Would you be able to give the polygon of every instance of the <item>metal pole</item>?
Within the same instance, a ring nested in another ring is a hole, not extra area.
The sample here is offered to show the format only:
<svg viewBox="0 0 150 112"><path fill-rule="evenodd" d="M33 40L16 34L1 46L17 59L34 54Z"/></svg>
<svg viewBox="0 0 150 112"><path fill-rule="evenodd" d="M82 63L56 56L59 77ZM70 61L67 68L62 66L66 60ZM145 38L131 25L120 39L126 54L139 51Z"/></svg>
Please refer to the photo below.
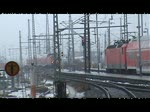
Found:
<svg viewBox="0 0 150 112"><path fill-rule="evenodd" d="M54 47L54 84L56 92L56 97L61 98L67 97L66 96L66 83L60 79L61 69L61 61L60 56L59 39L58 23L58 14L53 14L53 19L54 35L54 41L53 39Z"/></svg>
<svg viewBox="0 0 150 112"><path fill-rule="evenodd" d="M126 26L127 38L127 42L128 40L128 17L126 13Z"/></svg>
<svg viewBox="0 0 150 112"><path fill-rule="evenodd" d="M84 48L83 47L84 57L84 69L86 73L87 71L87 61L86 57L87 58L86 54L86 50L87 48L86 49L87 43L86 45L87 40L85 39L87 39L86 35L87 37L87 32L86 31L87 27L86 23L87 25L86 21L87 23L86 18L87 20L86 14L84 14L84 38L83 36L84 42L85 42L83 46Z"/></svg>
<svg viewBox="0 0 150 112"><path fill-rule="evenodd" d="M141 14L141 36L143 36L143 14Z"/></svg>
<svg viewBox="0 0 150 112"><path fill-rule="evenodd" d="M69 24L68 35L69 33L68 42L68 63L70 67L70 69L71 67L74 72L74 40L73 27L72 23L71 14L69 14Z"/></svg>
<svg viewBox="0 0 150 112"><path fill-rule="evenodd" d="M36 55L36 42L35 38L36 40L35 35L35 29L34 18L34 14L32 14L32 30L33 44L33 59L32 68L31 81L31 97L34 98L36 97L36 83L35 79L36 81L35 74L35 67L37 63L37 62L36 58L37 60Z"/></svg>
<svg viewBox="0 0 150 112"><path fill-rule="evenodd" d="M84 18L85 16L84 21L84 39L85 43L84 48L84 62L85 60L84 65L85 72L86 72L90 73L91 63L91 58L90 60L91 56L91 52L89 51L91 51L90 46L90 33L89 18L89 14L84 14Z"/></svg>
<svg viewBox="0 0 150 112"><path fill-rule="evenodd" d="M31 46L31 41L30 28L30 20L28 18L28 53L29 63L30 65L32 61L32 57Z"/></svg>
<svg viewBox="0 0 150 112"><path fill-rule="evenodd" d="M87 60L88 64L87 62L88 65L88 73L90 73L91 65L91 52L90 39L90 25L89 21L90 19L90 15L88 13L87 18L87 30L88 38L87 39L88 43L87 47L88 53L88 59L87 57L88 61Z"/></svg>
<svg viewBox="0 0 150 112"><path fill-rule="evenodd" d="M127 14L124 14L124 40L127 40L128 42L128 23L127 20L128 22L127 18Z"/></svg>
<svg viewBox="0 0 150 112"><path fill-rule="evenodd" d="M125 19L126 21L125 17L125 13L124 15L124 41L126 39L125 36L126 28L126 24Z"/></svg>
<svg viewBox="0 0 150 112"><path fill-rule="evenodd" d="M46 13L46 37L45 42L46 46L45 44L46 52L47 55L48 53L48 47L47 49L48 45L47 46L48 42L47 44L48 35L48 31L47 30L48 26L47 28L48 23L47 25L47 19L48 15Z"/></svg>
<svg viewBox="0 0 150 112"><path fill-rule="evenodd" d="M59 39L58 24L58 14L53 14L53 20L54 24L53 22L54 26L53 24L54 28L54 37L53 41L54 45L54 59L55 71L54 69L55 73L55 80L60 80L61 66L60 68L61 63L60 58L60 52L59 43Z"/></svg>
<svg viewBox="0 0 150 112"><path fill-rule="evenodd" d="M71 41L72 38L70 37L71 35L71 25L70 27L71 23L71 14L69 14L69 21L68 22L69 24L68 35L69 33L68 38L68 61L69 71L71 71L72 60L71 59L71 43L72 39Z"/></svg>
<svg viewBox="0 0 150 112"><path fill-rule="evenodd" d="M30 20L28 18L28 59L29 59L28 63L30 64L31 62L30 58L31 54L30 55L31 51L31 47L30 44L31 46L30 40L31 42L30 38L31 40L30 35Z"/></svg>
<svg viewBox="0 0 150 112"><path fill-rule="evenodd" d="M5 99L5 80L4 82L5 78L4 80L5 76L5 72L3 70L3 96Z"/></svg>
<svg viewBox="0 0 150 112"><path fill-rule="evenodd" d="M61 40L62 50L61 50L63 52L64 50L63 50L63 39L62 38L63 38L63 35L62 36L60 31L60 40ZM64 68L64 65L63 65L64 62L63 62L63 59L61 61L62 68L61 69L62 69L62 72ZM62 57L62 58L64 58Z"/></svg>
<svg viewBox="0 0 150 112"><path fill-rule="evenodd" d="M36 98L36 87L35 74L34 76L35 72L35 68L33 62L32 64L31 77L31 96L32 98Z"/></svg>
<svg viewBox="0 0 150 112"><path fill-rule="evenodd" d="M96 33L97 37L97 59L98 63L97 61L98 69L98 74L99 72L99 68L100 70L99 66L100 60L100 45L98 35L98 15L96 13L96 31L97 35Z"/></svg>
<svg viewBox="0 0 150 112"><path fill-rule="evenodd" d="M71 14L70 13L70 18L71 26L70 24L71 29L71 33L72 43L72 59L73 67L73 71L75 71L74 62L75 58L74 45L74 40L73 27L73 22L71 18Z"/></svg>
<svg viewBox="0 0 150 112"><path fill-rule="evenodd" d="M30 20L28 18L28 55L29 61L29 65L31 65L32 59L32 54L31 45L31 41L30 28Z"/></svg>
<svg viewBox="0 0 150 112"><path fill-rule="evenodd" d="M108 33L108 47L110 44L110 18L109 20L108 24L109 22Z"/></svg>
<svg viewBox="0 0 150 112"><path fill-rule="evenodd" d="M96 36L97 38L96 33L96 28L94 28L94 33L95 43L93 44L96 44L97 39Z"/></svg>
<svg viewBox="0 0 150 112"><path fill-rule="evenodd" d="M140 75L142 75L142 71L141 58L141 46L140 33L140 14L138 14L138 39L139 47L138 60L139 65Z"/></svg>
<svg viewBox="0 0 150 112"><path fill-rule="evenodd" d="M21 31L19 31L19 45L21 46L19 48L20 48L20 75L21 75L21 81L23 81L23 73L22 73L22 45L21 45ZM24 99L23 84L22 84L22 94ZM23 83L23 82L22 82Z"/></svg>
<svg viewBox="0 0 150 112"><path fill-rule="evenodd" d="M120 39L123 39L122 32L122 27L120 27ZM120 26L122 26L122 18L120 18Z"/></svg>
<svg viewBox="0 0 150 112"><path fill-rule="evenodd" d="M14 83L14 77L11 77L12 85L12 90L13 90L15 86Z"/></svg>
<svg viewBox="0 0 150 112"><path fill-rule="evenodd" d="M50 52L50 43L49 30L49 23L48 14L46 14L46 53L49 54Z"/></svg>
<svg viewBox="0 0 150 112"><path fill-rule="evenodd" d="M106 31L104 35L105 39L105 44L104 42L105 50L107 46L106 35Z"/></svg>
<svg viewBox="0 0 150 112"><path fill-rule="evenodd" d="M36 43L35 30L35 25L34 18L34 14L32 14L32 30L33 44L33 59L34 65L37 65L37 60L36 47Z"/></svg>

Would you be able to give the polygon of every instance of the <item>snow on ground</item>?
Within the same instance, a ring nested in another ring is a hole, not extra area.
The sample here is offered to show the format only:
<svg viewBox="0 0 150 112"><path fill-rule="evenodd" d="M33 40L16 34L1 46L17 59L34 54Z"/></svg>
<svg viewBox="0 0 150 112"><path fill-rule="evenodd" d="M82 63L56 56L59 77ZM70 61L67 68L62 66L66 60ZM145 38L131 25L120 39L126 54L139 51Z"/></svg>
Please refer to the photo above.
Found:
<svg viewBox="0 0 150 112"><path fill-rule="evenodd" d="M127 82L126 82L123 84L131 84Z"/></svg>
<svg viewBox="0 0 150 112"><path fill-rule="evenodd" d="M104 80L101 82L109 82L109 80Z"/></svg>
<svg viewBox="0 0 150 112"><path fill-rule="evenodd" d="M76 92L74 88L68 85L67 86L67 87L69 94L68 98L74 98L76 96Z"/></svg>
<svg viewBox="0 0 150 112"><path fill-rule="evenodd" d="M50 80L45 80L43 82L45 82L45 84L53 84L53 81ZM46 81L46 82L45 81Z"/></svg>
<svg viewBox="0 0 150 112"><path fill-rule="evenodd" d="M31 98L31 94L30 96L31 90L28 88L26 91L26 96L25 93L21 92L23 91L21 90L14 92L13 92L8 95L16 96L13 98ZM53 98L54 97L53 93L50 93L44 96L47 98ZM39 93L36 93L36 98L40 98L38 97L42 94Z"/></svg>
<svg viewBox="0 0 150 112"><path fill-rule="evenodd" d="M64 69L63 72L66 73L74 73L81 74L79 73L85 74L85 72L83 71L72 71L72 72L67 69Z"/></svg>
<svg viewBox="0 0 150 112"><path fill-rule="evenodd" d="M85 95L84 96L85 92L80 92L82 93L76 93L76 97L74 98L83 98Z"/></svg>
<svg viewBox="0 0 150 112"><path fill-rule="evenodd" d="M76 71L78 70L72 71L71 72L67 69L64 69L63 72L66 73L73 73L80 74L84 74L88 75L90 73L86 73L83 71ZM90 74L91 75L108 75L106 73L102 72L101 73L95 72L92 71Z"/></svg>
<svg viewBox="0 0 150 112"><path fill-rule="evenodd" d="M15 92L10 93L9 95L15 96L17 98L29 98L29 95L31 90L28 88L26 90L26 94L24 90L22 91L23 90L19 90Z"/></svg>
<svg viewBox="0 0 150 112"><path fill-rule="evenodd" d="M68 85L67 84L67 88L69 92L69 94L68 98L83 98L84 97L84 93L86 92L79 92L81 93L78 92L72 87Z"/></svg>
<svg viewBox="0 0 150 112"><path fill-rule="evenodd" d="M10 91L12 90L8 90L12 93L7 94L10 95L15 96L11 98L31 98L31 94L30 96L31 92L31 88L26 88L26 93L25 91L25 87L23 87L23 90L20 90L12 92ZM70 96L67 98L80 98L84 97L84 92L80 93L79 93L72 87L68 85L67 84L67 88L66 93ZM53 86L48 86L47 86L49 90L49 93L44 96L47 98L54 98L53 89L54 89ZM53 85L53 81L49 80L45 81L47 80L42 81L45 82L45 86L48 84L52 84ZM36 98L40 98L38 97L43 93L36 93ZM20 83L19 88L22 88L22 86L25 86L21 84Z"/></svg>
<svg viewBox="0 0 150 112"><path fill-rule="evenodd" d="M31 98L30 95L31 90L28 88L26 90L26 95L24 91L20 90L19 90L15 92L10 93L9 95L15 96L13 97L16 98ZM84 92L79 93L75 91L76 90L72 87L67 85L67 88L69 93L69 97L67 98L80 98L84 97ZM52 93L48 93L50 94L45 95L45 98L54 98L54 94ZM37 93L36 96L36 98L39 98L40 94L41 93Z"/></svg>
<svg viewBox="0 0 150 112"><path fill-rule="evenodd" d="M54 98L54 94L50 93L50 94L45 95L46 98Z"/></svg>

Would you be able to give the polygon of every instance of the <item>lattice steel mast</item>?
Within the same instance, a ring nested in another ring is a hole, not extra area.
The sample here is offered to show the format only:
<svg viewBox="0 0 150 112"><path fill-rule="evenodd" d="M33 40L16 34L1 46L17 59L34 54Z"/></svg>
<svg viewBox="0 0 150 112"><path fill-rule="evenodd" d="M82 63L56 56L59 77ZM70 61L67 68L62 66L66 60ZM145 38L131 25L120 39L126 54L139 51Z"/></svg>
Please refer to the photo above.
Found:
<svg viewBox="0 0 150 112"><path fill-rule="evenodd" d="M50 52L50 42L49 29L49 21L48 14L46 14L46 53L49 54Z"/></svg>
<svg viewBox="0 0 150 112"><path fill-rule="evenodd" d="M89 14L84 14L84 40L85 44L84 47L84 62L85 60L84 64L85 68L84 66L85 70L85 72L90 72L91 65L91 61L90 52L91 54L90 49L90 36L89 21Z"/></svg>

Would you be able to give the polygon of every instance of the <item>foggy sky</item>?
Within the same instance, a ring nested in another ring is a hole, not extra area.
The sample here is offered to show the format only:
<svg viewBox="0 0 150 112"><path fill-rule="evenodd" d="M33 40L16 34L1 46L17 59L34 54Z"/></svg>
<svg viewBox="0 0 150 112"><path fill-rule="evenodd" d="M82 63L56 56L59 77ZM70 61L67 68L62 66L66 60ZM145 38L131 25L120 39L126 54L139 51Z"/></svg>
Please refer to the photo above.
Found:
<svg viewBox="0 0 150 112"><path fill-rule="evenodd" d="M0 17L0 54L3 55L4 55L3 50L4 52L5 48L8 55L8 49L11 48L19 48L19 29L21 32L22 38L22 42L27 42L28 34L28 19L30 19L30 23L31 35L32 36L31 16L31 15L32 14L1 14ZM35 31L36 35L38 35L42 33L45 34L46 32L46 15L44 14L35 14L35 27L36 27ZM131 15L132 14L128 15L128 20L130 24L129 25L129 31L137 31L137 27L136 29L137 23L137 14ZM120 15L113 14L114 20L113 19L114 24L111 25L120 25L120 17L122 17L122 22L123 20L123 15L120 14ZM111 30L111 34L112 33L116 36L111 35L112 40L112 42L114 38L120 37L120 36L119 32L120 28L114 28L112 29ZM53 34L53 18L52 14L49 14L49 22L50 34ZM58 15L59 19L59 23L63 21L68 22L68 14L60 14ZM110 15L99 14L98 19L100 21L108 21L108 17L109 18L112 16ZM81 42L81 38L80 40L79 36L75 36L75 49L79 49ZM82 14L72 14L72 17L73 21L84 15ZM147 23L144 22L144 27L149 27L148 17L146 17L145 16L144 21L147 21ZM106 32L107 34L107 29L99 29L99 33L103 34L102 35ZM94 41L95 39L91 28L91 41ZM64 45L65 52L67 52L67 42L66 40L64 43L66 42ZM92 14L90 17L91 20L95 20L95 14ZM79 24L78 25L74 25L74 27L83 27L83 25ZM82 30L76 30L76 32L80 33L84 31ZM108 23L105 23L100 26L108 26ZM95 23L91 23L90 25L95 27ZM27 46L27 44L22 44L22 46ZM68 33L68 31L64 31L63 33ZM102 37L101 39L104 43L104 39ZM59 27L61 27L62 28L64 26L59 25ZM96 46L92 46L92 48L96 48ZM123 22L122 23L123 25ZM80 45L77 45L78 44Z"/></svg>

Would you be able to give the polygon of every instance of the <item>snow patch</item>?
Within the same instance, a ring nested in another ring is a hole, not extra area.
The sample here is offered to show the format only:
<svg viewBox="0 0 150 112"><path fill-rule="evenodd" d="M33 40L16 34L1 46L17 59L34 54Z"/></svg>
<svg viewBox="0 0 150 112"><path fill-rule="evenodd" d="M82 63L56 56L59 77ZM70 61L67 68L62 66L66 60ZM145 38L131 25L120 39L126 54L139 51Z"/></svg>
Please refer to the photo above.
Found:
<svg viewBox="0 0 150 112"><path fill-rule="evenodd" d="M83 98L85 95L84 96L85 92L80 92L82 93L76 93L76 98Z"/></svg>

